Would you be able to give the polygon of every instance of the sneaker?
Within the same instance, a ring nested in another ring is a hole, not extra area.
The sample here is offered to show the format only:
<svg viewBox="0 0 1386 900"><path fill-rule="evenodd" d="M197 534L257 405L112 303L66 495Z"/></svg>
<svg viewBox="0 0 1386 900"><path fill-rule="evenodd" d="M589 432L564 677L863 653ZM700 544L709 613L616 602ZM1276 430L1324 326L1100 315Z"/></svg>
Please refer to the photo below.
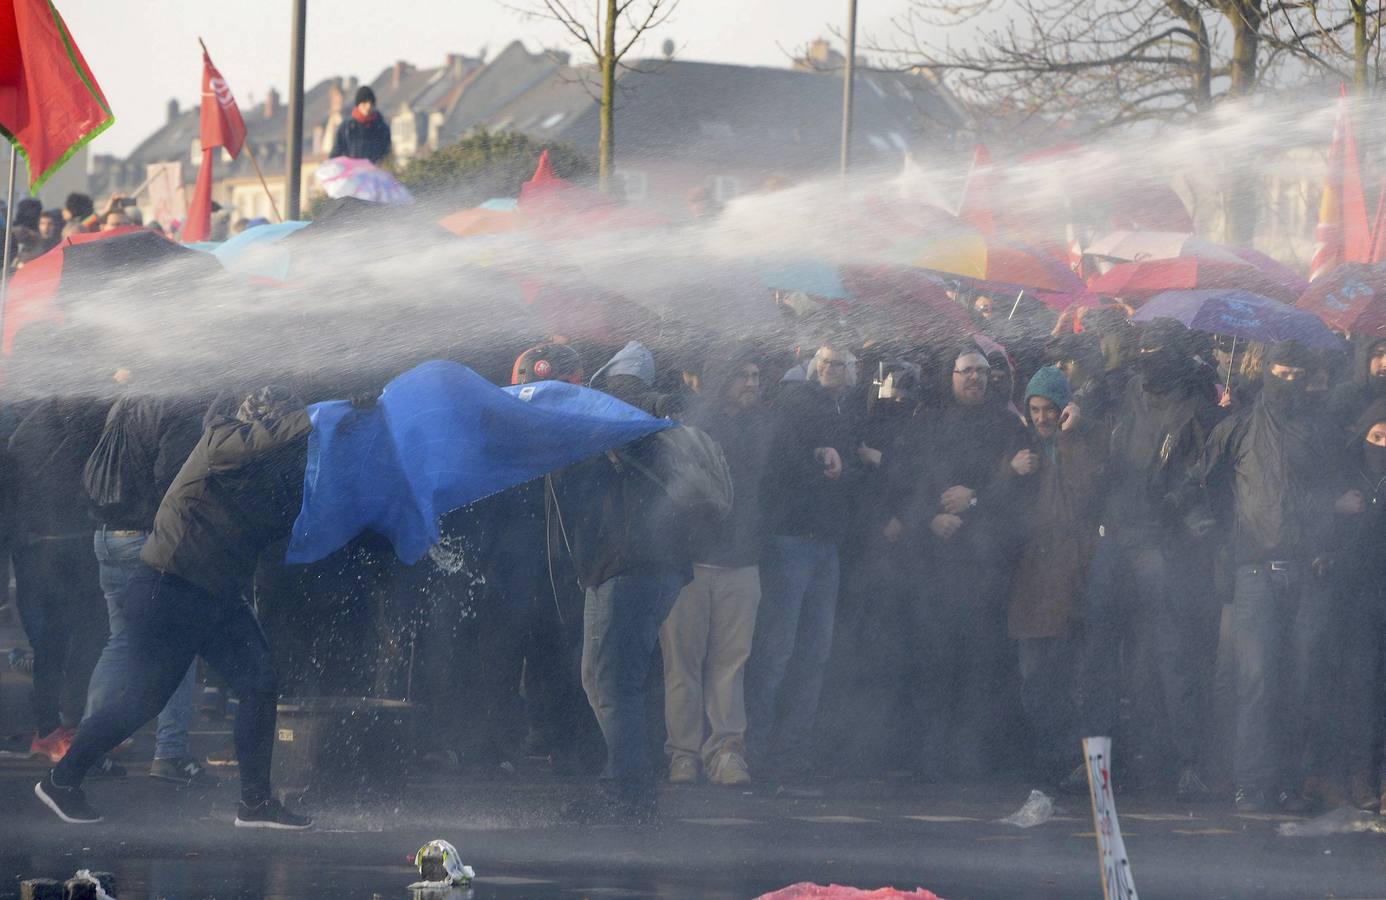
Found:
<svg viewBox="0 0 1386 900"><path fill-rule="evenodd" d="M234 823L236 827L247 828L260 828L286 830L306 830L314 824L311 818L296 814L286 809L277 800L268 799L253 807L241 802L238 807L237 816Z"/></svg>
<svg viewBox="0 0 1386 900"><path fill-rule="evenodd" d="M1211 798L1212 792L1199 773L1193 766L1183 768L1178 779L1175 794L1176 801L1182 803L1206 802Z"/></svg>
<svg viewBox="0 0 1386 900"><path fill-rule="evenodd" d="M1236 812L1242 814L1257 814L1271 812L1271 805L1265 790L1246 787L1237 787L1235 793L1234 801Z"/></svg>
<svg viewBox="0 0 1386 900"><path fill-rule="evenodd" d="M672 762L670 767L669 780L670 784L689 784L696 783L699 779L699 765L696 759L689 757L677 757Z"/></svg>
<svg viewBox="0 0 1386 900"><path fill-rule="evenodd" d="M213 774L196 759L190 756L185 756L173 759L154 759L149 772L150 777L187 785L214 786L219 783Z"/></svg>
<svg viewBox="0 0 1386 900"><path fill-rule="evenodd" d="M235 768L239 765L233 748L208 754L205 758L205 763L208 767L219 768Z"/></svg>
<svg viewBox="0 0 1386 900"><path fill-rule="evenodd" d="M34 662L32 653L21 648L13 648L8 655L8 665L13 672L31 677L33 676Z"/></svg>
<svg viewBox="0 0 1386 900"><path fill-rule="evenodd" d="M1365 771L1357 770L1350 775L1348 781L1348 790L1354 806L1359 809L1366 811L1377 811L1379 807L1379 796L1376 790L1371 774Z"/></svg>
<svg viewBox="0 0 1386 900"><path fill-rule="evenodd" d="M47 735L40 737L36 732L31 742L30 749L30 756L46 756L54 766L65 756L70 748L72 740L75 735L75 730L64 728L60 726Z"/></svg>
<svg viewBox="0 0 1386 900"><path fill-rule="evenodd" d="M103 757L101 761L92 767L86 775L90 778L123 778L128 774L126 769L108 757Z"/></svg>
<svg viewBox="0 0 1386 900"><path fill-rule="evenodd" d="M1276 797L1276 804L1280 811L1291 814L1300 814L1309 812L1316 807L1313 801L1294 789L1286 789L1279 792Z"/></svg>
<svg viewBox="0 0 1386 900"><path fill-rule="evenodd" d="M80 787L61 787L53 783L51 771L43 780L35 785L34 791L36 796L63 821L72 824L88 824L101 822L103 818L89 806Z"/></svg>
<svg viewBox="0 0 1386 900"><path fill-rule="evenodd" d="M724 750L715 755L708 769L709 780L714 784L732 786L749 784L752 780L745 761L741 754L733 750Z"/></svg>

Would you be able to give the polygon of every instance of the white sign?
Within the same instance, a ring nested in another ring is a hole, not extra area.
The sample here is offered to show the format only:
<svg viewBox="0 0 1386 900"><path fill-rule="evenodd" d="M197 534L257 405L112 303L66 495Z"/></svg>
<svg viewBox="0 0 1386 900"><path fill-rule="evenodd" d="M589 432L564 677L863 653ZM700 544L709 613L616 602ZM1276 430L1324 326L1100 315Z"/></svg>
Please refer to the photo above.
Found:
<svg viewBox="0 0 1386 900"><path fill-rule="evenodd" d="M1101 865L1103 893L1105 900L1138 900L1130 865L1120 830L1111 778L1111 739L1107 737L1093 737L1083 739L1083 745L1092 802L1095 830Z"/></svg>

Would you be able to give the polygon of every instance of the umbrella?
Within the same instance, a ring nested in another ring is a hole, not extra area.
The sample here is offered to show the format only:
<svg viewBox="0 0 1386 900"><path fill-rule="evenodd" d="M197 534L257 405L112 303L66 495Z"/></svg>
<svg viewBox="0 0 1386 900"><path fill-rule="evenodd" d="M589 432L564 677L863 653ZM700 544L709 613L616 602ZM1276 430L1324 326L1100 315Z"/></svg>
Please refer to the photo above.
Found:
<svg viewBox="0 0 1386 900"><path fill-rule="evenodd" d="M413 201L413 197L393 175L378 168L367 160L348 157L334 157L321 163L315 171L315 177L327 195L332 198L353 197L360 200L381 203L408 203Z"/></svg>
<svg viewBox="0 0 1386 900"><path fill-rule="evenodd" d="M796 292L800 292L824 299L840 299L846 296L841 274L836 266L828 262L810 257L774 257L757 259L753 263L759 281L766 289Z"/></svg>
<svg viewBox="0 0 1386 900"><path fill-rule="evenodd" d="M1293 302L1299 296L1298 287L1248 264L1193 256L1122 263L1088 281L1088 292L1111 296L1142 297L1172 290L1240 289L1287 303Z"/></svg>
<svg viewBox="0 0 1386 900"><path fill-rule="evenodd" d="M1080 292L1083 287L1081 279L1058 260L1042 252L1011 241L974 232L963 232L927 239L910 260L914 266L943 274L963 277L997 286L1066 292Z"/></svg>
<svg viewBox="0 0 1386 900"><path fill-rule="evenodd" d="M1131 231L1123 230L1112 232L1100 238L1084 249L1084 255L1108 258L1120 261L1143 261L1151 259L1166 259L1190 256L1199 256L1234 263L1243 261L1234 252L1188 233L1156 231Z"/></svg>
<svg viewBox="0 0 1386 900"><path fill-rule="evenodd" d="M867 312L878 311L889 324L888 329L899 333L902 338L927 341L960 339L973 329L972 317L948 293L948 285L939 278L925 271L901 266L845 266L842 271L843 282L852 303Z"/></svg>
<svg viewBox="0 0 1386 900"><path fill-rule="evenodd" d="M1107 299L1099 294L1088 292L1071 293L1061 292L1036 291L1032 294L1042 303L1052 309L1061 312L1073 307L1083 308L1107 305Z"/></svg>
<svg viewBox="0 0 1386 900"><path fill-rule="evenodd" d="M186 290L189 281L222 270L208 254L184 247L152 230L132 225L111 230L69 236L44 254L26 264L11 278L4 310L4 329L0 349L9 354L18 330L37 321L62 321L60 302L98 291L135 287L146 293L167 284ZM152 283L149 277L156 272L158 276Z"/></svg>
<svg viewBox="0 0 1386 900"><path fill-rule="evenodd" d="M479 206L462 209L439 220L438 224L449 231L461 237L480 236L507 232L516 230L523 224L521 219L517 214L517 201L507 198L497 198L487 201Z"/></svg>
<svg viewBox="0 0 1386 900"><path fill-rule="evenodd" d="M1193 330L1265 343L1294 340L1308 347L1337 348L1342 342L1316 315L1264 296L1241 290L1175 290L1158 294L1142 306L1133 317L1133 321L1148 321L1158 318L1174 318Z"/></svg>
<svg viewBox="0 0 1386 900"><path fill-rule="evenodd" d="M1349 333L1367 333L1386 336L1386 265L1344 263L1314 281L1296 304L1297 308L1317 315L1332 328Z"/></svg>
<svg viewBox="0 0 1386 900"><path fill-rule="evenodd" d="M308 221L288 221L280 223L259 225L248 228L219 245L211 251L228 272L245 277L283 281L289 276L290 254L288 249L278 244L283 238L307 226Z"/></svg>

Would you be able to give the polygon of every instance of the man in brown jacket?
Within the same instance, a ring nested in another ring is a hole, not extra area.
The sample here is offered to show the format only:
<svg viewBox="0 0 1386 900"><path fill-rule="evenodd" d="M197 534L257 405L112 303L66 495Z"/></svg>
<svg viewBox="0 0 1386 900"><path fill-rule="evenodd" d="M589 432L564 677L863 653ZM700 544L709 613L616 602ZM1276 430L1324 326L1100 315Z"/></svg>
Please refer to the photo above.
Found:
<svg viewBox="0 0 1386 900"><path fill-rule="evenodd" d="M1038 769L1059 782L1081 760L1076 721L1075 694L1082 612L1079 601L1096 540L1101 487L1107 449L1105 430L1087 427L1078 408L1071 405L1072 395L1067 379L1057 367L1042 367L1029 382L1024 405L1037 469L1032 485L1035 499L1026 542L1015 574L1008 613L1008 634L1017 642L1023 707L1032 735Z"/></svg>

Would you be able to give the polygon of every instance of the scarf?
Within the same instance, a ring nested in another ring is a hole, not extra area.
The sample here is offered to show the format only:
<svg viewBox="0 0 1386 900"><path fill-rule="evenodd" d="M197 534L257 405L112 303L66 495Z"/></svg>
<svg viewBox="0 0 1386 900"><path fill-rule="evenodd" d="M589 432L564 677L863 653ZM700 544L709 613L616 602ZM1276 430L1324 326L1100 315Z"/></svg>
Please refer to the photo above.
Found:
<svg viewBox="0 0 1386 900"><path fill-rule="evenodd" d="M352 118L359 123L367 125L375 123L380 117L378 111L373 110L368 116L362 114L358 108L352 108Z"/></svg>

